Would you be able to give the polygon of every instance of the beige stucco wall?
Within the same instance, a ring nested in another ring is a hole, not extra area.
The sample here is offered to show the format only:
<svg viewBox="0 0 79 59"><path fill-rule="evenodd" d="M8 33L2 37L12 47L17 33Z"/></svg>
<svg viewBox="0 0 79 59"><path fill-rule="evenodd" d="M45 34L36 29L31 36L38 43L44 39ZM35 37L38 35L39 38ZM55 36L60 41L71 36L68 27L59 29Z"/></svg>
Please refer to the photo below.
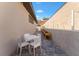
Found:
<svg viewBox="0 0 79 59"><path fill-rule="evenodd" d="M2 3L1 1L0 6L0 55L10 55L14 50L16 46L16 39L18 38L25 33L29 32L30 33L34 33L35 31L35 25L34 25L30 23L29 23L28 19L29 19L28 13L29 14L26 10L21 3L10 3L12 2L8 3Z"/></svg>
<svg viewBox="0 0 79 59"><path fill-rule="evenodd" d="M74 56L78 55L79 57L79 31L76 31L72 30L71 21L72 23L72 10L77 11L79 11L79 3L66 3L57 13L48 20L48 22L47 22L42 26L45 26L48 30L49 31L52 33L52 37L53 39L52 40L64 50L65 50L68 55L76 55ZM74 20L75 18L75 30L79 30L79 22L78 24L79 20L79 13L73 13L75 14L74 18L75 16Z"/></svg>
<svg viewBox="0 0 79 59"><path fill-rule="evenodd" d="M57 11L55 15L51 17L49 21L46 22L43 26L45 25L46 28L61 29L71 30L72 28L72 10L74 10L75 11L74 14L75 26L75 30L78 30L79 26L79 25L78 21L79 22L78 18L79 20L79 13L76 12L77 11L79 11L79 3L75 2L77 3L68 2L70 3L66 3L61 9Z"/></svg>

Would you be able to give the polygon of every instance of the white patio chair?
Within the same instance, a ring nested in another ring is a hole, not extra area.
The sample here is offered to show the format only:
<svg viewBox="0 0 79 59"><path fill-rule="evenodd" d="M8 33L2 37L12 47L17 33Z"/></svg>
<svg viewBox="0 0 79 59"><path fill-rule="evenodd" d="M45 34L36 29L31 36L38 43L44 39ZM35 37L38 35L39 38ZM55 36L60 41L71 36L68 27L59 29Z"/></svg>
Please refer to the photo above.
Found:
<svg viewBox="0 0 79 59"><path fill-rule="evenodd" d="M29 49L29 54L31 54L30 47L30 41L32 40L27 39L32 35L28 33L27 33L25 34L24 35L24 40L29 43L28 46L29 44L28 51Z"/></svg>
<svg viewBox="0 0 79 59"><path fill-rule="evenodd" d="M24 34L24 40L27 41L29 40L26 38L30 37L30 34L28 33L26 34Z"/></svg>
<svg viewBox="0 0 79 59"><path fill-rule="evenodd" d="M29 44L33 47L33 51L35 57L36 54L35 53L36 51L34 50L38 47L40 47L40 50L41 50L41 36L40 35L36 36L36 38L34 38L34 41ZM41 52L41 51L40 51L40 52Z"/></svg>
<svg viewBox="0 0 79 59"><path fill-rule="evenodd" d="M19 47L20 49L19 55L21 56L22 51L23 49L22 48L28 45L29 45L29 43L24 41L21 37L20 39L16 40L18 41L18 45L17 50L17 52Z"/></svg>

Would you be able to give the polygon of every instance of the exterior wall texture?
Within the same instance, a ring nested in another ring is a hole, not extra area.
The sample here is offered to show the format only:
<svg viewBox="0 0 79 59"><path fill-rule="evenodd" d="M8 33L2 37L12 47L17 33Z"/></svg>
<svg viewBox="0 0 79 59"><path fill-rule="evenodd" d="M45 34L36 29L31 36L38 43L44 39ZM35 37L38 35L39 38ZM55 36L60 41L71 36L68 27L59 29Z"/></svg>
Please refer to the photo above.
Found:
<svg viewBox="0 0 79 59"><path fill-rule="evenodd" d="M72 10L77 11L79 11L79 3L74 3L70 2L72 3L68 2L70 3L66 3L57 13L46 22L43 26L45 26L49 32L50 31L52 33L52 37L54 42L58 45L65 50L68 55L78 55L79 57L79 31L73 31L72 28L72 23L71 25L72 21ZM74 30L75 28L75 30L79 30L79 22L78 24L79 20L79 13L73 13L75 14L74 17L75 23L74 21L75 24Z"/></svg>
<svg viewBox="0 0 79 59"><path fill-rule="evenodd" d="M79 11L79 2L78 4L77 2L75 3L69 2L71 3L66 3L61 9L57 11L55 15L51 17L49 21L48 21L42 26L46 25L44 26L48 28L58 29L62 29L71 30L72 28L72 10L74 10L74 16L75 24L73 25L75 25L74 29L77 30L79 29L79 25L78 20L79 22L78 18L79 20L79 12L78 13L75 11Z"/></svg>
<svg viewBox="0 0 79 59"><path fill-rule="evenodd" d="M34 33L35 31L35 25L34 25L30 23L29 22L28 18L29 20L29 15L28 17L29 14L21 3L4 3L6 2L2 3L1 1L0 6L0 55L9 55L14 51L16 46L16 42L17 40L16 39L23 35L25 33L29 32L30 33Z"/></svg>

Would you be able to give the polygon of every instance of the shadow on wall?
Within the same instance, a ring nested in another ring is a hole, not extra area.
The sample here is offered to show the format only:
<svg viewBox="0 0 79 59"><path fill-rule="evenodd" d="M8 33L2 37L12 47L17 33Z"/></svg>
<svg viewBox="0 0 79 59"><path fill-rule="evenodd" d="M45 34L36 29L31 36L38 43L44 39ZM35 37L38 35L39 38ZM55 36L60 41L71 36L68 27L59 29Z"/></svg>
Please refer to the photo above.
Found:
<svg viewBox="0 0 79 59"><path fill-rule="evenodd" d="M54 29L50 29L46 28L46 30L52 33L52 37L54 42L55 42L55 44L61 47L68 55L75 56L79 56L79 31L65 30Z"/></svg>

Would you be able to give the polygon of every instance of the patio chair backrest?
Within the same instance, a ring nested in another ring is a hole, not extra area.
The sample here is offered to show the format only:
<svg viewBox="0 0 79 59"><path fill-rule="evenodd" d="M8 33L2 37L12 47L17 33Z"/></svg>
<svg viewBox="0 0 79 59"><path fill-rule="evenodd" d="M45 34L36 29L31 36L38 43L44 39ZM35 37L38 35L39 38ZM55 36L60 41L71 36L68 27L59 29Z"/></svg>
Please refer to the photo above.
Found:
<svg viewBox="0 0 79 59"><path fill-rule="evenodd" d="M37 36L34 40L33 44L35 45L39 44L37 45L41 45L41 37L39 36Z"/></svg>
<svg viewBox="0 0 79 59"><path fill-rule="evenodd" d="M24 39L25 39L31 34L28 33L26 34L24 34Z"/></svg>
<svg viewBox="0 0 79 59"><path fill-rule="evenodd" d="M17 39L17 43L20 44L23 42L24 42L24 37L22 36Z"/></svg>
<svg viewBox="0 0 79 59"><path fill-rule="evenodd" d="M37 37L38 35L41 39L41 34L37 34Z"/></svg>

